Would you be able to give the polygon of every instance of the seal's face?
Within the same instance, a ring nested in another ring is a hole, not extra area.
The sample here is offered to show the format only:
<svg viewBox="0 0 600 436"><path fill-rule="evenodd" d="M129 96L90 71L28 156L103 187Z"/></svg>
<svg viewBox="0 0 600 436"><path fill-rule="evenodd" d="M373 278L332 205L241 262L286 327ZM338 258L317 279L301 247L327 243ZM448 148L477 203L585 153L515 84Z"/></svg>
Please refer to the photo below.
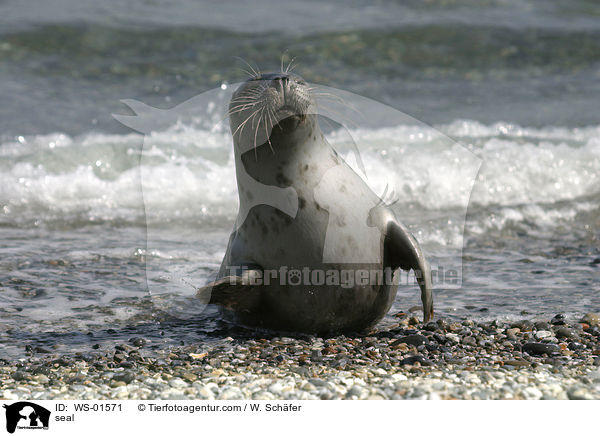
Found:
<svg viewBox="0 0 600 436"><path fill-rule="evenodd" d="M250 139L254 147L270 140L271 132L275 126L283 129L290 126L294 128L303 123L311 112L310 108L314 103L310 88L299 75L289 72L280 73L264 73L250 79L243 83L233 95L229 107L230 125L235 141L244 137Z"/></svg>

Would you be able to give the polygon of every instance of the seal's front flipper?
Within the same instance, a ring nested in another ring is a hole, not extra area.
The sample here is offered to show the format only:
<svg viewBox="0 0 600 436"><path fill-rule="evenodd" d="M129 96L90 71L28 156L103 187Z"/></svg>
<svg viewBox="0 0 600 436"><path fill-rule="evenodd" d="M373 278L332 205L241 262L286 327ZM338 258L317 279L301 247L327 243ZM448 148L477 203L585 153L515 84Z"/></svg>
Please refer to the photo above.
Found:
<svg viewBox="0 0 600 436"><path fill-rule="evenodd" d="M386 227L384 247L384 258L387 259L393 268L401 268L404 270L413 270L418 283L421 289L421 298L423 306L424 319L424 323L429 322L433 317L433 303L431 273L429 264L425 258L418 243L408 230L396 221L389 221Z"/></svg>
<svg viewBox="0 0 600 436"><path fill-rule="evenodd" d="M240 275L224 277L208 284L197 291L197 297L212 304L218 305L236 312L251 312L257 309L260 303L263 274L261 270L246 270Z"/></svg>

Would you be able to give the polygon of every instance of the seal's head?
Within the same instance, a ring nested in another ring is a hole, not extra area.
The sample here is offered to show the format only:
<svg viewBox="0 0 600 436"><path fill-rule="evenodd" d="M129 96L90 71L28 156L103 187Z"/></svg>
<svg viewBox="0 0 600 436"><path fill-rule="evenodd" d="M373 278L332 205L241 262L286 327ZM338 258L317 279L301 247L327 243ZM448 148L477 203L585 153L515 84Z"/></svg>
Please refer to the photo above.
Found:
<svg viewBox="0 0 600 436"><path fill-rule="evenodd" d="M289 72L280 72L278 73L263 73L249 79L240 86L233 95L229 107L230 126L235 141L247 149L251 146L255 147L266 142L270 143L271 133L275 128L280 132L291 132L312 120L314 101L310 88L304 80L299 75Z"/></svg>

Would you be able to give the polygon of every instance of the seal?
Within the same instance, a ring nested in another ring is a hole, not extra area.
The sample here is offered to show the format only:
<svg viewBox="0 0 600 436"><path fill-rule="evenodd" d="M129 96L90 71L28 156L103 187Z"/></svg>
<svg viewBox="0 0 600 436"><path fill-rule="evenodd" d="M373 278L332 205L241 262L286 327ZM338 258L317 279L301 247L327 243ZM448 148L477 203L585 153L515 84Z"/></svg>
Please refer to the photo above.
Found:
<svg viewBox="0 0 600 436"><path fill-rule="evenodd" d="M321 131L314 97L308 84L295 72L256 74L241 85L232 96L229 108L230 127L232 132L240 206L238 215L216 280L198 290L198 296L220 307L227 318L247 326L297 332L322 334L364 330L376 324L389 310L396 296L398 284L398 270L413 270L420 288L425 323L434 317L430 268L417 241L400 222L384 199L378 197L330 145Z"/></svg>

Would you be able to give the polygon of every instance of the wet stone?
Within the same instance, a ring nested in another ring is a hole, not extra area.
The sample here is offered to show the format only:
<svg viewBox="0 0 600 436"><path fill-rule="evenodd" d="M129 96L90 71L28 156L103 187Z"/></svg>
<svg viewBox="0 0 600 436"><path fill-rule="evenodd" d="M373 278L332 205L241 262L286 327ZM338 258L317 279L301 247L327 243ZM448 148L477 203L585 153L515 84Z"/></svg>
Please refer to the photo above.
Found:
<svg viewBox="0 0 600 436"><path fill-rule="evenodd" d="M433 336L433 337L438 343L442 345L446 343L447 340L445 336L441 334L437 333L436 332Z"/></svg>
<svg viewBox="0 0 600 436"><path fill-rule="evenodd" d="M588 333L589 333L594 336L599 337L600 335L600 328L598 327L591 327L585 331Z"/></svg>
<svg viewBox="0 0 600 436"><path fill-rule="evenodd" d="M591 326L592 327L600 327L600 314L598 313L589 313L585 314L581 321L582 322L587 324Z"/></svg>
<svg viewBox="0 0 600 436"><path fill-rule="evenodd" d="M415 356L410 356L401 360L399 363L401 365L415 365L413 364L418 363L424 366L433 366L433 363L422 356L417 355Z"/></svg>
<svg viewBox="0 0 600 436"><path fill-rule="evenodd" d="M508 339L513 340L517 340L517 333L520 333L520 329L518 328L511 328L506 330L506 334Z"/></svg>
<svg viewBox="0 0 600 436"><path fill-rule="evenodd" d="M477 340L472 336L467 336L463 338L462 342L464 345L475 346L477 345Z"/></svg>
<svg viewBox="0 0 600 436"><path fill-rule="evenodd" d="M25 380L28 378L28 374L23 371L16 371L10 376L14 379L12 380L19 381Z"/></svg>
<svg viewBox="0 0 600 436"><path fill-rule="evenodd" d="M412 334L414 335L409 335L399 338L390 344L390 346L395 346L404 343L409 345L418 346L422 345L428 342L426 337L423 336L418 334Z"/></svg>
<svg viewBox="0 0 600 436"><path fill-rule="evenodd" d="M586 349L586 347L584 344L577 342L570 342L568 345L568 349L574 351Z"/></svg>
<svg viewBox="0 0 600 436"><path fill-rule="evenodd" d="M550 323L549 323L545 321L538 321L534 323L536 330L549 330L551 327Z"/></svg>
<svg viewBox="0 0 600 436"><path fill-rule="evenodd" d="M144 346L147 342L145 339L141 338L137 337L139 338L132 338L131 343L136 347L140 348Z"/></svg>
<svg viewBox="0 0 600 436"><path fill-rule="evenodd" d="M439 329L438 325L434 322L429 322L424 327L423 326L424 330L434 332L438 330L440 330Z"/></svg>
<svg viewBox="0 0 600 436"><path fill-rule="evenodd" d="M511 324L511 328L517 328L521 330L519 331L532 331L533 327L533 323L531 321L527 320L521 320Z"/></svg>
<svg viewBox="0 0 600 436"><path fill-rule="evenodd" d="M561 349L557 346L552 344L548 344L531 342L523 345L522 350L530 355L534 355L539 356L545 354L550 355L558 353Z"/></svg>
<svg viewBox="0 0 600 436"><path fill-rule="evenodd" d="M135 380L135 374L134 372L129 370L124 370L126 371L119 372L114 374L112 378L115 381L120 381L126 383L124 384L128 384Z"/></svg>
<svg viewBox="0 0 600 436"><path fill-rule="evenodd" d="M576 336L575 332L571 329L567 327L560 327L555 330L555 334L557 338L561 338L570 339L577 337Z"/></svg>
<svg viewBox="0 0 600 436"><path fill-rule="evenodd" d="M552 332L545 330L540 330L536 332L535 331L534 337L539 340L542 339L547 338L552 336Z"/></svg>

